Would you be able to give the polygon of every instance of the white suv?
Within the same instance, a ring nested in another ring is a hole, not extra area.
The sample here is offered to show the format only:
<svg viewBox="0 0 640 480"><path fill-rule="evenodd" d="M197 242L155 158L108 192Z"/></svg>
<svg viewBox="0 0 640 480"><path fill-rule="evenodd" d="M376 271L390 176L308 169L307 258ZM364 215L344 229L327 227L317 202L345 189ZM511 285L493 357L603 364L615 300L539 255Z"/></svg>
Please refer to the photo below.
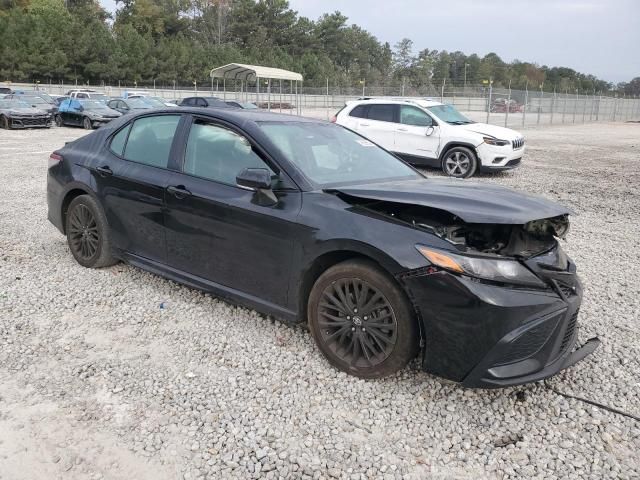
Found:
<svg viewBox="0 0 640 480"><path fill-rule="evenodd" d="M520 133L510 129L471 121L456 110L453 106L429 100L415 99L392 99L372 98L350 102L337 113L333 121L359 133L414 165L438 167L451 177L468 178L478 171L497 171L515 168L520 164L525 150L524 139Z"/></svg>

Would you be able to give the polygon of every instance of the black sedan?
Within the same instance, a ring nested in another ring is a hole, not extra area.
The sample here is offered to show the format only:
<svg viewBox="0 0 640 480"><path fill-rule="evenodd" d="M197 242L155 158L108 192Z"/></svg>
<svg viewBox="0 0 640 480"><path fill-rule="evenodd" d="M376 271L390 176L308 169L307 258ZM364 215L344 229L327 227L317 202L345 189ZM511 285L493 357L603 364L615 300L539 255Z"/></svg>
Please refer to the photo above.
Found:
<svg viewBox="0 0 640 480"><path fill-rule="evenodd" d="M372 142L342 127L310 119L249 110L184 108L159 110L123 117L102 129L64 146L51 154L47 188L49 220L66 236L71 253L81 265L93 268L109 266L120 260L291 322L307 322L319 348L333 366L355 375L370 378L390 374L404 367L421 349L423 369L471 387L496 387L540 380L574 364L593 351L600 341L593 339L574 351L582 289L574 265L556 240L567 232L569 210L550 201L496 186L427 178Z"/></svg>
<svg viewBox="0 0 640 480"><path fill-rule="evenodd" d="M117 111L124 115L127 114L140 112L144 110L149 110L157 107L160 105L154 105L146 101L143 98L139 97L138 98L118 99L112 99L107 102L107 106L112 109Z"/></svg>
<svg viewBox="0 0 640 480"><path fill-rule="evenodd" d="M99 127L121 116L121 113L114 110L108 107L101 101L70 98L61 102L58 113L55 116L55 122L57 126L81 126L88 130Z"/></svg>
<svg viewBox="0 0 640 480"><path fill-rule="evenodd" d="M52 97L44 93L34 94L20 94L14 93L5 98L18 100L27 104L34 108L45 111L49 114L51 120L59 108L58 107Z"/></svg>
<svg viewBox="0 0 640 480"><path fill-rule="evenodd" d="M216 97L188 97L183 99L182 99L179 105L189 107L222 108L233 108L224 101Z"/></svg>

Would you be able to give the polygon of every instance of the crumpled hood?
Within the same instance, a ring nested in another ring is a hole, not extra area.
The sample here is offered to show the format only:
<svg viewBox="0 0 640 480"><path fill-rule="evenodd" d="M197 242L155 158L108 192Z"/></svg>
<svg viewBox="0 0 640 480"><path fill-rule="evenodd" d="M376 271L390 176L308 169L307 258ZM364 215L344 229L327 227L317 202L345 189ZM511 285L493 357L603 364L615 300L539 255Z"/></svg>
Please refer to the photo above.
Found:
<svg viewBox="0 0 640 480"><path fill-rule="evenodd" d="M429 207L446 211L457 216L467 223L522 224L535 220L550 218L575 212L559 204L541 197L522 193L508 188L490 184L451 179L417 179L415 180L386 182L371 184L348 186L329 189L353 197Z"/></svg>
<svg viewBox="0 0 640 480"><path fill-rule="evenodd" d="M45 111L37 108L29 107L23 107L25 108L18 107L14 107L7 110L2 110L11 115L42 115L48 113Z"/></svg>
<svg viewBox="0 0 640 480"><path fill-rule="evenodd" d="M523 136L519 132L503 127L481 123L473 123L471 124L460 125L456 128L462 128L466 130L480 134L480 135L491 136L499 139L512 141Z"/></svg>

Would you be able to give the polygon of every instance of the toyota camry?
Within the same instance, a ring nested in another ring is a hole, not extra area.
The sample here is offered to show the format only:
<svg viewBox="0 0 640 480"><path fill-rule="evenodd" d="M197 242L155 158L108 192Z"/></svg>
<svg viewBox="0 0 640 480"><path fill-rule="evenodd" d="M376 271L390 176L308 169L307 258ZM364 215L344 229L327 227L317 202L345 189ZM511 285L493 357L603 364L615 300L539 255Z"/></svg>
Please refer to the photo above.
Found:
<svg viewBox="0 0 640 480"><path fill-rule="evenodd" d="M450 179L429 179L378 145L339 125L299 117L247 110L185 107L150 111L124 116L50 154L48 174L48 219L66 236L70 252L81 265L92 268L105 267L121 261L290 322L306 322L320 351L334 367L357 376L374 379L400 370L419 354L422 370L473 387L497 387L541 380L581 360L600 344L596 337L577 348L579 310L583 292L574 264L557 241L568 233L570 209L547 200L493 185Z"/></svg>

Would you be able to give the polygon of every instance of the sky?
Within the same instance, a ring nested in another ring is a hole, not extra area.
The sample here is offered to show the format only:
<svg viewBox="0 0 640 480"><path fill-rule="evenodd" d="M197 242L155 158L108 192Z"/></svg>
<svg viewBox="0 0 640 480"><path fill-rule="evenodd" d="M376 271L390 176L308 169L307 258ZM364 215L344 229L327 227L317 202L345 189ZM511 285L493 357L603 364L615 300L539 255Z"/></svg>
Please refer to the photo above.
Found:
<svg viewBox="0 0 640 480"><path fill-rule="evenodd" d="M393 45L405 37L412 39L416 52L425 48L432 50L462 51L467 54L476 53L482 56L493 51L507 62L515 59L551 66L564 66L613 82L628 81L640 75L640 0L448 0L439 2L420 0L289 0L290 6L301 15L315 20L324 13L339 11L349 18L348 23L354 23L374 34L379 40ZM106 9L114 10L114 0L101 0Z"/></svg>

